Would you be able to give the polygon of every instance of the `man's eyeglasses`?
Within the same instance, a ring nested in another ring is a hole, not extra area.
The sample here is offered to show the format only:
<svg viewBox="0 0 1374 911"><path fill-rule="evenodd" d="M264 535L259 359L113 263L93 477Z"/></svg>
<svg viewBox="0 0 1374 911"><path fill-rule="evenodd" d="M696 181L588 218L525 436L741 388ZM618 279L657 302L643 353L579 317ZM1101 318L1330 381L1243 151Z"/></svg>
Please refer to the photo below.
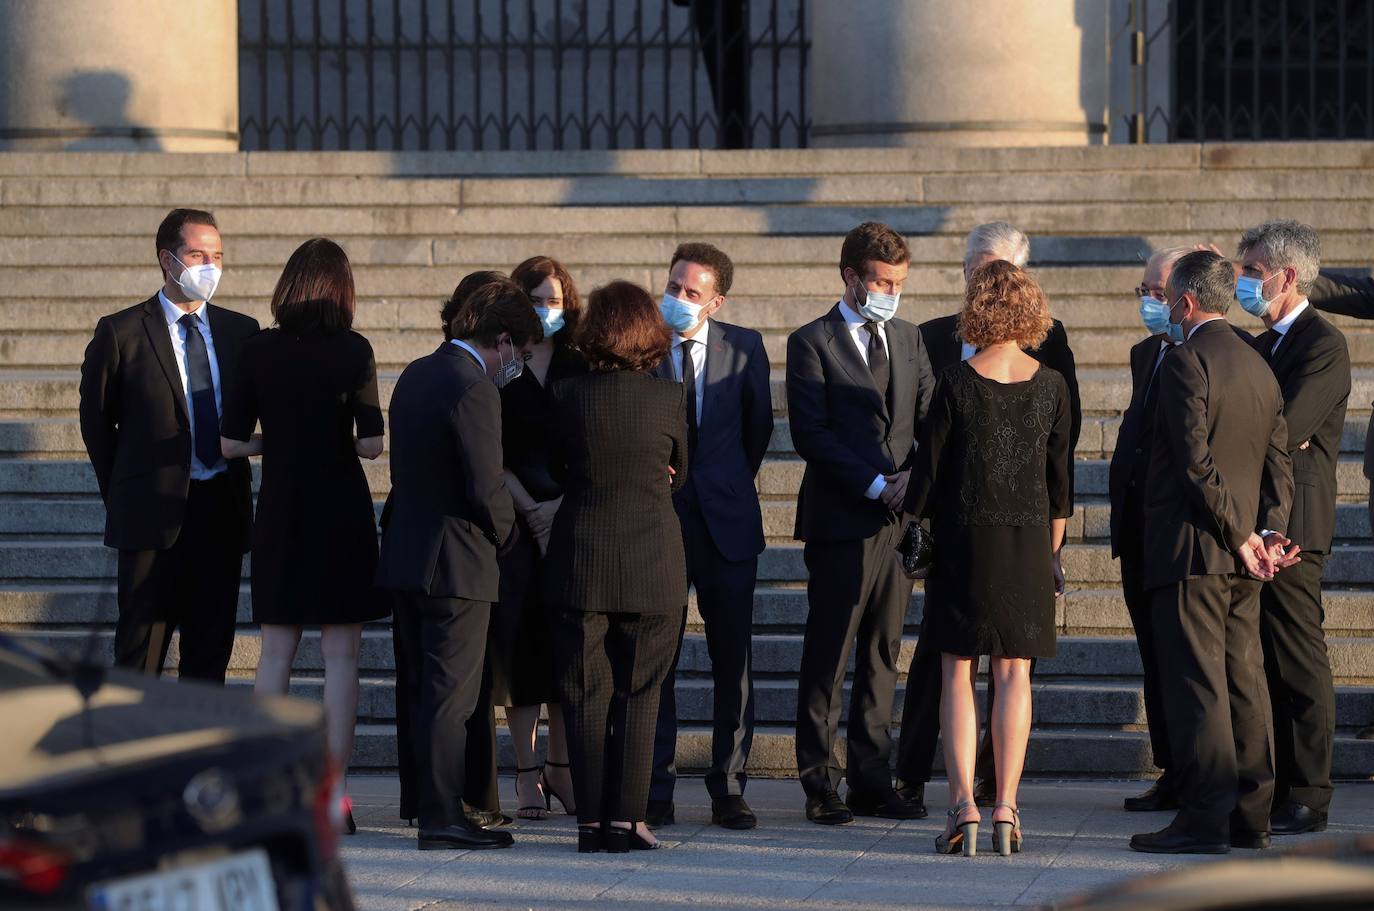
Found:
<svg viewBox="0 0 1374 911"><path fill-rule="evenodd" d="M1149 297L1160 302L1167 302L1167 292L1163 289L1152 289L1142 284L1136 287L1135 292L1138 297Z"/></svg>

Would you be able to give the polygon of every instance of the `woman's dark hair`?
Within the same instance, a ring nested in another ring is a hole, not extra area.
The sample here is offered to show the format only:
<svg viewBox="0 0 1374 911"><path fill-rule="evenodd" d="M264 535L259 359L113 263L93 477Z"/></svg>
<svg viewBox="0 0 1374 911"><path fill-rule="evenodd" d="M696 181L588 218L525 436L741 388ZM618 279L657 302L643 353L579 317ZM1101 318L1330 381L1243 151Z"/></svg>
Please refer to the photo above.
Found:
<svg viewBox="0 0 1374 911"><path fill-rule="evenodd" d="M512 344L517 348L543 339L542 324L534 312L528 297L522 289L510 279L498 275L497 279L481 285L466 298L450 325L451 337L475 343L479 347L494 348L501 333L509 333Z"/></svg>
<svg viewBox="0 0 1374 911"><path fill-rule="evenodd" d="M461 279L454 292L442 305L440 314L442 330L446 341L454 339L451 328L454 319L472 294L480 287L494 282L505 281L506 277L501 273L490 269L471 273Z"/></svg>
<svg viewBox="0 0 1374 911"><path fill-rule="evenodd" d="M273 292L270 309L275 322L283 330L295 333L319 332L328 334L346 331L352 327L355 310L355 288L349 261L343 249L333 241L323 238L313 238L300 245L289 258Z"/></svg>
<svg viewBox="0 0 1374 911"><path fill-rule="evenodd" d="M548 256L535 256L524 261L515 267L510 276L528 295L548 278L557 280L561 288L564 317L564 328L552 338L556 344L562 346L570 344L576 330L582 307L580 299L570 274L560 262Z"/></svg>
<svg viewBox="0 0 1374 911"><path fill-rule="evenodd" d="M592 291L574 343L583 354L592 370L603 372L622 370L650 370L657 366L669 352L672 334L664 322L658 305L645 289L625 280L618 280Z"/></svg>

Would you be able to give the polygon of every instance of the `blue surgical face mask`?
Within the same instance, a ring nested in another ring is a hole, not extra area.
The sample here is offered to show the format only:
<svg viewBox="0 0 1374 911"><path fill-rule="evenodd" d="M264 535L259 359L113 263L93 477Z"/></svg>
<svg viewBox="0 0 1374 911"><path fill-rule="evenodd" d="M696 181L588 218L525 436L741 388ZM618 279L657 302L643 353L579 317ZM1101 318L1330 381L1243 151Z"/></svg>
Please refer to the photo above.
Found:
<svg viewBox="0 0 1374 911"><path fill-rule="evenodd" d="M1183 327L1181 323L1174 323L1172 320L1172 315L1175 305L1167 308L1166 312L1167 326L1166 328L1169 339L1174 345L1179 345L1185 342L1185 335Z"/></svg>
<svg viewBox="0 0 1374 911"><path fill-rule="evenodd" d="M553 308L536 306L533 308L540 321L546 338L551 337L562 329L565 323L565 317L563 308Z"/></svg>
<svg viewBox="0 0 1374 911"><path fill-rule="evenodd" d="M664 321L671 328L680 333L691 329L700 322L703 305L691 303L665 293L662 299L660 307Z"/></svg>
<svg viewBox="0 0 1374 911"><path fill-rule="evenodd" d="M859 303L857 311L864 319L881 322L889 321L896 315L901 294L885 294L864 289L860 283L855 298ZM862 292L862 296L858 292Z"/></svg>
<svg viewBox="0 0 1374 911"><path fill-rule="evenodd" d="M1164 334L1168 331L1169 317L1169 308L1166 303L1149 296L1141 296L1140 301L1139 315L1142 322L1147 331L1152 335Z"/></svg>
<svg viewBox="0 0 1374 911"><path fill-rule="evenodd" d="M1265 299L1263 295L1263 286L1270 279L1261 279L1253 276L1241 275L1237 279L1235 296L1245 311L1258 318L1263 318L1269 309L1273 299ZM1276 273L1268 278L1272 278L1282 273Z"/></svg>

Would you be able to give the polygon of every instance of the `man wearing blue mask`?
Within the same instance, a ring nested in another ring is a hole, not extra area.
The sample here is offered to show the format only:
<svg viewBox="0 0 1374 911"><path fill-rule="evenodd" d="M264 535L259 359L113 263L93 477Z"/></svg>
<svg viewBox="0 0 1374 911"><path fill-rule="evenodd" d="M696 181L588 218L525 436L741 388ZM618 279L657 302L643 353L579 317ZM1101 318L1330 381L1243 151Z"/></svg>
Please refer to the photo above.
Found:
<svg viewBox="0 0 1374 911"><path fill-rule="evenodd" d="M1307 294L1318 277L1321 250L1318 235L1311 227L1289 220L1268 222L1243 233L1238 249L1242 270L1235 295L1247 312L1261 319L1268 329L1254 340L1254 347L1270 366L1282 390L1295 485L1287 536L1302 549L1302 561L1265 584L1261 592L1261 634L1275 730L1276 782L1272 828L1276 836L1325 830L1332 793L1331 775L1335 720L1334 683L1323 630L1322 573L1335 528L1336 470L1351 383L1350 361L1345 337L1310 305Z"/></svg>
<svg viewBox="0 0 1374 911"><path fill-rule="evenodd" d="M682 532L688 576L704 626L713 679L713 730L711 762L704 781L712 802L712 823L731 829L753 828L758 821L744 798L747 762L754 734L754 696L751 655L753 604L758 558L765 546L761 510L754 482L773 433L769 359L759 332L715 320L733 283L733 263L725 253L708 243L684 243L673 254L661 309L665 320L674 331L670 355L658 366L658 376L684 384L695 407L688 410L688 479L673 497ZM676 657L661 690L646 822L653 828L673 823L677 725L675 692Z"/></svg>
<svg viewBox="0 0 1374 911"><path fill-rule="evenodd" d="M831 825L851 822L854 814L903 819L925 816L924 806L900 797L894 789L889 768L891 745L889 727L905 616L913 585L902 573L894 552L901 536L899 513L906 493L915 440L930 404L935 382L920 333L913 324L895 317L911 257L905 240L886 224L867 222L848 232L838 262L844 295L826 314L793 332L788 339L786 381L790 426L794 447L806 464L798 500L795 537L803 542L808 574L808 611L799 676L796 739L797 762L809 821ZM846 666L852 649L855 661L847 729L847 799L842 803L836 791L841 773L833 759Z"/></svg>
<svg viewBox="0 0 1374 911"><path fill-rule="evenodd" d="M234 383L239 344L260 329L255 319L209 303L219 284L223 260L222 240L211 212L176 208L165 217L156 236L156 250L163 281L161 290L144 302L99 320L81 367L80 428L107 512L104 543L118 550L118 619L115 632L115 664L157 675L163 668L173 630L180 630L179 678L222 683L232 651L243 555L250 547L252 510L248 459L223 459L220 446L220 415L226 388Z"/></svg>

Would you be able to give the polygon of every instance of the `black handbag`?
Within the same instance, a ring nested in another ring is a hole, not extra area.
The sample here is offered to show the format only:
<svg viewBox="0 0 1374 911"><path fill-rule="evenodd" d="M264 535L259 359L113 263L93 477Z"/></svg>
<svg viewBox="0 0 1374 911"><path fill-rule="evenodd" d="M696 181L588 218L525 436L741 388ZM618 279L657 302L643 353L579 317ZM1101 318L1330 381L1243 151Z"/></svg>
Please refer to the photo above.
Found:
<svg viewBox="0 0 1374 911"><path fill-rule="evenodd" d="M904 573L909 579L920 580L927 578L933 565L934 549L933 536L923 528L918 521L913 520L908 524L896 549L898 553L901 566Z"/></svg>

